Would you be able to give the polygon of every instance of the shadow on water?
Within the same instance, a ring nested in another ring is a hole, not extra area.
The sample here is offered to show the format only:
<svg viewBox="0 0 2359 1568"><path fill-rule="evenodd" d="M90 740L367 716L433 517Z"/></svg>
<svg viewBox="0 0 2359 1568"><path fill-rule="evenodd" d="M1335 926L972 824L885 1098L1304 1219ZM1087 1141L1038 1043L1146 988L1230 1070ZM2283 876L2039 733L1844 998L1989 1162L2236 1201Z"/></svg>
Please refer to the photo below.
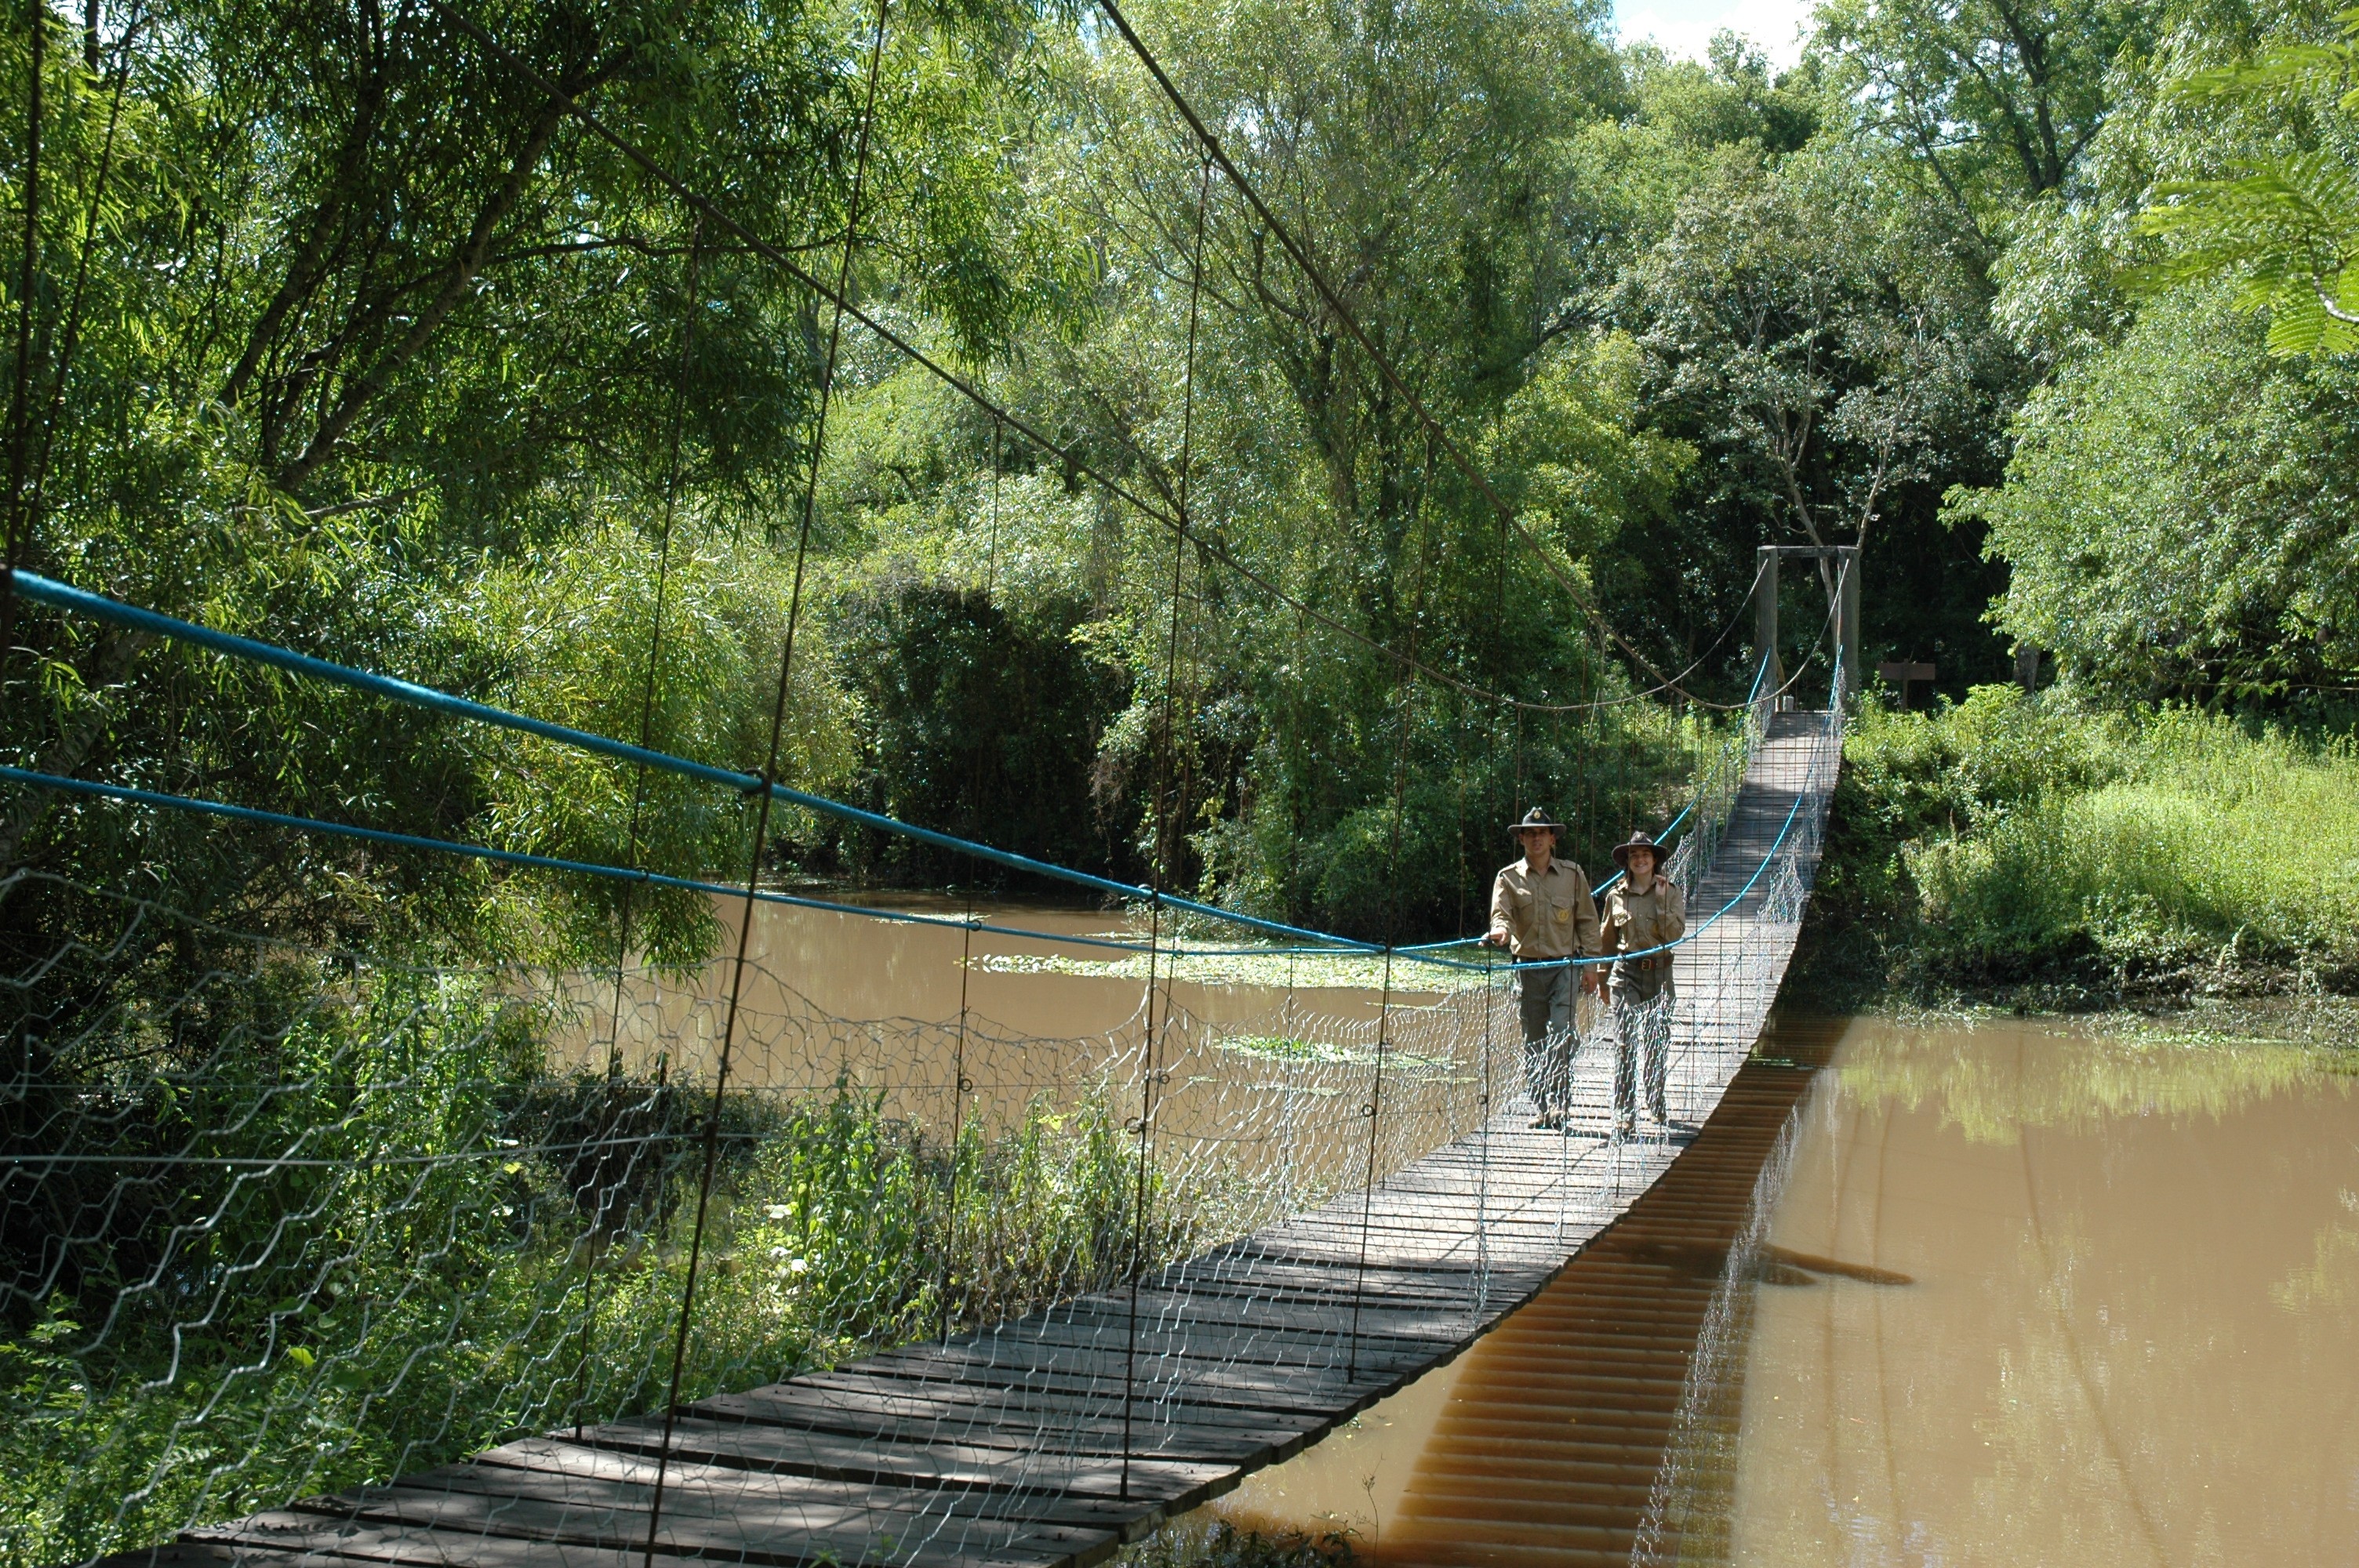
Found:
<svg viewBox="0 0 2359 1568"><path fill-rule="evenodd" d="M1348 1528L1363 1560L1406 1564L1576 1564L2351 1562L2359 1526L2359 1079L2344 1054L2256 1040L2122 1035L2038 1022L1844 1021L1780 1017L1687 1154L1538 1297L1450 1365L1213 1506L1231 1520L1267 1531Z"/></svg>
<svg viewBox="0 0 2359 1568"><path fill-rule="evenodd" d="M1777 1245L1763 1246L1754 1277L1757 1282L1785 1285L1817 1284L1829 1278L1877 1285L1902 1286L1916 1283L1913 1276L1895 1271L1841 1261L1815 1254L1798 1252Z"/></svg>
<svg viewBox="0 0 2359 1568"><path fill-rule="evenodd" d="M1628 1563L1651 1505L1659 1518L1656 1535L1676 1554L1679 1519L1724 1517L1740 1397L1741 1357L1723 1355L1697 1394L1688 1370L1700 1340L1742 1348L1745 1328L1724 1303L1752 1295L1722 1288L1733 1270L1746 1275L1760 1264L1756 1187L1793 1113L1846 1025L1840 1020L1780 1015L1684 1155L1621 1219L1596 1237L1545 1291L1454 1362L1366 1412L1352 1428L1255 1478L1216 1507L1234 1522L1270 1531L1349 1526L1362 1560L1397 1564ZM1851 1268L1832 1258L1771 1259L1780 1275L1819 1280ZM1690 1453L1681 1492L1658 1498L1658 1477L1677 1441Z"/></svg>

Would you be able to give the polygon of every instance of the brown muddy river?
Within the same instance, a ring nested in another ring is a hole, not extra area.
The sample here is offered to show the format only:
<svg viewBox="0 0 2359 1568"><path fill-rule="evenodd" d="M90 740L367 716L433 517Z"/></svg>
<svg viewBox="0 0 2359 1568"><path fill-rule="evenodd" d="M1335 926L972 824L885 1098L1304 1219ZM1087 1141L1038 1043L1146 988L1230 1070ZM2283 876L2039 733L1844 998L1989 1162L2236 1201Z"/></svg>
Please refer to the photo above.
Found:
<svg viewBox="0 0 2359 1568"><path fill-rule="evenodd" d="M757 905L733 1028L733 957L684 975L629 971L617 1001L614 975L571 975L562 983L575 1008L566 1056L592 1071L614 1050L627 1072L710 1083L727 1038L730 1084L742 1092L793 1099L851 1091L935 1135L979 1123L995 1130L1089 1108L1129 1128L1150 1104L1158 1159L1177 1181L1251 1188L1245 1217L1257 1222L1333 1192L1350 1174L1388 1172L1477 1124L1485 1071L1514 1076L1512 1031L1496 1027L1484 1052L1482 978L1401 962L1387 990L1381 957L1241 953L1236 934L1196 931L1175 964L1169 934L1125 913L924 897L895 900L893 911L1038 932L1027 936L773 904ZM740 903L721 901L727 951L733 953ZM1102 945L1151 941L1155 957Z"/></svg>
<svg viewBox="0 0 2359 1568"><path fill-rule="evenodd" d="M773 904L756 905L747 953L748 973L739 1006L750 1053L734 1073L791 1070L773 1055L778 1019L809 1017L869 1024L955 1026L962 1011L975 1034L994 1039L1071 1040L1100 1038L1129 1026L1145 1008L1146 957L1084 941L1148 944L1148 923L1115 912L914 895L877 903L883 911L1042 933L1039 938ZM1364 960L1294 959L1187 960L1174 995L1190 1017L1228 1022L1258 1019L1293 1000L1299 1010L1341 1020L1373 1020L1379 1001ZM622 1039L635 1061L669 1048L676 1061L699 1062L712 1051L730 987L732 962L723 957L693 976L659 976L634 971L626 986ZM595 1016L613 979L603 975L576 980L592 1006L585 1032L603 1043L606 1022ZM1397 1000L1431 1001L1432 976L1403 974ZM727 952L734 953L740 904L717 899ZM1218 935L1193 938L1199 946L1242 946Z"/></svg>
<svg viewBox="0 0 2359 1568"><path fill-rule="evenodd" d="M1756 1565L2196 1565L2359 1563L2359 1082L2330 1054L2278 1044L2122 1040L2038 1024L1914 1027L1854 1021L1804 1103L1791 1172L1775 1211L1770 1241L1791 1255L1839 1262L1856 1275L1768 1269L1754 1292L1734 1467L1713 1503L1726 1514L1713 1559ZM1451 1391L1448 1368L1213 1506L1242 1522L1377 1537Z"/></svg>
<svg viewBox="0 0 2359 1568"><path fill-rule="evenodd" d="M2318 1056L2283 1046L2139 1044L2016 1027L1952 1032L1867 1027L1847 1039L1813 1107L1772 1236L1795 1251L1830 1254L1915 1276L1906 1289L1848 1283L1760 1290L1746 1378L1732 1534L1737 1561L1762 1563L2249 1564L2359 1562L2359 1084Z"/></svg>

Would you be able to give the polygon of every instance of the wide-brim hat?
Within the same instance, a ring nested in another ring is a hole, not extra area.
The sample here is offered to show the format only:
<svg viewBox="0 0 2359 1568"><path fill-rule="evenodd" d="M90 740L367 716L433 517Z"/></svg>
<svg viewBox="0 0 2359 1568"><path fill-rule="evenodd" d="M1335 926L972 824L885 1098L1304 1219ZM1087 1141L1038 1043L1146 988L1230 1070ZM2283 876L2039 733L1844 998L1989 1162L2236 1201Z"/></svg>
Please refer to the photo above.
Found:
<svg viewBox="0 0 2359 1568"><path fill-rule="evenodd" d="M1611 853L1615 864L1625 871L1628 868L1627 857L1634 849L1647 849L1655 856L1657 867L1659 871L1665 858L1662 846L1643 830L1634 830L1628 840L1613 848Z"/></svg>
<svg viewBox="0 0 2359 1568"><path fill-rule="evenodd" d="M1509 829L1511 836L1518 836L1525 831L1534 829L1544 829L1562 834L1565 826L1551 819L1542 808L1534 807L1519 821L1510 825Z"/></svg>

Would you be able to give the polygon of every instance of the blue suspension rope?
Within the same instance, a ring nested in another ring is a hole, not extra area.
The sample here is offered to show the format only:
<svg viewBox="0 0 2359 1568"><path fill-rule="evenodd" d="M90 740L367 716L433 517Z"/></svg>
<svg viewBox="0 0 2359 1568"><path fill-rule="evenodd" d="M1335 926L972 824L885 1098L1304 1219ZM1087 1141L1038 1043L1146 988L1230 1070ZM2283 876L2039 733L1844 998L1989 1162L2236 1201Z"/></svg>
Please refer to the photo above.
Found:
<svg viewBox="0 0 2359 1568"><path fill-rule="evenodd" d="M19 568L12 573L16 591L28 599L232 657L271 666L407 704L549 740L586 752L647 766L748 795L767 789L775 800L1017 870L1142 902L1158 896L1148 888L1089 873L920 827L745 773L719 767L516 713L401 679L366 672L120 602ZM1353 951L1378 953L1382 946L1272 921L1163 893L1162 903L1189 913L1261 931Z"/></svg>
<svg viewBox="0 0 2359 1568"><path fill-rule="evenodd" d="M647 765L748 793L766 787L762 779L514 713L399 679L368 673L122 603L19 568L12 572L15 591L43 603L410 704L540 736L586 752ZM378 829L0 765L0 782L517 866L742 898L745 889L641 870ZM772 783L766 785L777 799L1009 866L1129 897L1153 900L1151 891L944 834ZM1380 954L1382 946L1254 917L1163 893L1162 903L1236 925L1307 939L1318 946L1177 949L1187 956L1332 957ZM760 890L758 901L904 924L973 929L1030 939L1136 953L1149 951L1146 945L867 907ZM1676 941L1627 957L1669 952L1698 938L1741 903L1768 869L1791 831L1801 803L1799 794L1773 843L1743 889L1699 926ZM1469 944L1450 942L1393 949L1414 962L1459 971L1484 972L1486 964L1441 957L1441 951ZM1611 956L1553 960L1538 967L1594 967L1614 961ZM1666 838L1693 808L1692 802L1665 830Z"/></svg>
<svg viewBox="0 0 2359 1568"><path fill-rule="evenodd" d="M742 899L744 888L620 866L548 856L310 818L256 808L0 765L0 781L192 814L480 860L527 869L571 873ZM760 889L754 896L761 902L910 925L966 929L1027 939L1135 953L1150 953L1150 945L844 903ZM1693 931L1672 943L1622 957L1642 957L1669 951L1694 940L1743 901L1781 849L1802 803L1799 794L1777 836L1745 888ZM1364 952L1328 946L1191 947L1167 944L1159 950L1181 957L1356 957ZM1484 972L1488 965L1444 957L1432 951L1398 948L1395 954L1417 963L1459 971ZM1547 961L1531 967L1593 967L1614 962L1614 956Z"/></svg>

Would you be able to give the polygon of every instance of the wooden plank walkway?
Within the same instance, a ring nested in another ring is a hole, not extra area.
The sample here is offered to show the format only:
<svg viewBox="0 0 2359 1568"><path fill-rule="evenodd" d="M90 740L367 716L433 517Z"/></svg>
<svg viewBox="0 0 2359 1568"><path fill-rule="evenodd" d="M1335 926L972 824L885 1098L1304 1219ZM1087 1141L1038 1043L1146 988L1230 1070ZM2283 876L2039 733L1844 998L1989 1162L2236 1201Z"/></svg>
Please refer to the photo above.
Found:
<svg viewBox="0 0 2359 1568"><path fill-rule="evenodd" d="M1749 1216L1756 1178L1842 1030L1833 1021L1780 1018L1733 1080L1688 1152L1524 1308L1474 1345L1385 1526L1383 1560L1388 1568L1625 1568L1674 1436L1692 1353L1736 1240ZM1675 1520L1650 1560L1680 1561Z"/></svg>
<svg viewBox="0 0 2359 1568"><path fill-rule="evenodd" d="M1646 1191L1693 1140L1756 1039L1789 955L1811 863L1781 877L1755 875L1788 821L1813 851L1836 762L1824 715L1775 718L1692 908L1697 919L1745 891L1744 900L1679 958L1669 1132L1631 1140L1610 1137L1611 1049L1592 1041L1577 1063L1573 1124L1565 1134L1531 1130L1528 1108L1512 1108L1378 1184L1164 1271L1130 1292L1100 1292L991 1328L689 1406L675 1422L651 1552L649 1522L662 1442L660 1416L519 1441L429 1472L190 1532L174 1545L117 1561L319 1568L333 1563L482 1564L488 1568L612 1568L692 1557L777 1566L865 1563L1035 1565L1091 1563L1298 1450L1372 1401L1456 1354L1548 1284L1577 1251Z"/></svg>

